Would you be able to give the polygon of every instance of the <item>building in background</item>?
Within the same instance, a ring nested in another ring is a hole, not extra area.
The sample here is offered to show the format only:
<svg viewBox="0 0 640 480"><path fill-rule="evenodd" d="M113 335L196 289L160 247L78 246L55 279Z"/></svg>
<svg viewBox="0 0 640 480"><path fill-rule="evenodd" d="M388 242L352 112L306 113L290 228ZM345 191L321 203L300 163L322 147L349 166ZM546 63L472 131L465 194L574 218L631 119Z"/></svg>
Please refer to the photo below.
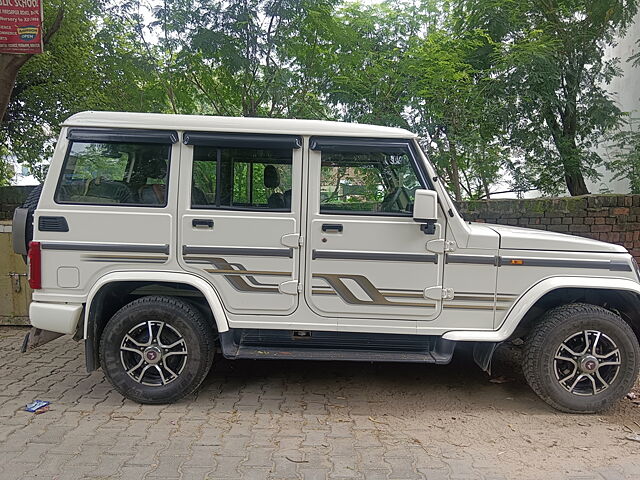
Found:
<svg viewBox="0 0 640 480"><path fill-rule="evenodd" d="M635 67L627 60L633 55L640 51L640 45L636 42L640 41L640 11L636 16L635 21L628 30L625 37L619 40L618 44L606 53L609 58L619 58L623 75L614 79L607 88L611 91L619 107L622 111L631 113L629 122L633 124L634 130L640 128L640 67ZM602 177L597 183L587 182L591 193L597 193L601 191L616 193L629 193L630 187L627 179L613 180L614 173L602 169ZM603 143L598 150L601 156L606 159L611 156L613 146Z"/></svg>
<svg viewBox="0 0 640 480"><path fill-rule="evenodd" d="M35 177L31 175L26 165L22 165L13 160L10 160L14 168L15 174L11 181L11 185L23 186L36 185L40 183Z"/></svg>

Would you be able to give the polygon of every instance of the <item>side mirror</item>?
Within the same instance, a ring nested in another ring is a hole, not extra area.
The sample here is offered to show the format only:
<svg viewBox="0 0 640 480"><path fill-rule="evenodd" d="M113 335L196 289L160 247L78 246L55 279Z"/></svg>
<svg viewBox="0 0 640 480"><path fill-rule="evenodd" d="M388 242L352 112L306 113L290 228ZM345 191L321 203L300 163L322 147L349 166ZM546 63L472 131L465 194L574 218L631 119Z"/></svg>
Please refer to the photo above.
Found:
<svg viewBox="0 0 640 480"><path fill-rule="evenodd" d="M413 218L415 222L421 223L421 230L426 234L433 235L435 232L435 225L437 221L438 202L437 191L420 189L415 191Z"/></svg>

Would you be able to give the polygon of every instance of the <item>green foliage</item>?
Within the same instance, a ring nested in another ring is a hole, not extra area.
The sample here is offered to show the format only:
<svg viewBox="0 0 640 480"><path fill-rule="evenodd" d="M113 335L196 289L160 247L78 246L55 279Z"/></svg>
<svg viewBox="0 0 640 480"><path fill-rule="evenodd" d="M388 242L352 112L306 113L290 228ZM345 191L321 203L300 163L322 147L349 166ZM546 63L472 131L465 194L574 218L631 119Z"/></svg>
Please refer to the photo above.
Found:
<svg viewBox="0 0 640 480"><path fill-rule="evenodd" d="M573 195L588 193L584 178L597 179L596 168L605 162L594 150L605 134L620 126L622 115L605 86L620 73L617 59L606 59L605 48L613 42L616 35L623 34L637 11L638 0L557 0L553 2L490 0L472 0L458 3L459 29L482 28L498 47L493 56L502 99L513 106L505 123L508 129L510 145L519 150L519 162L514 165L513 173L527 180L530 185L548 193L559 193L567 189Z"/></svg>
<svg viewBox="0 0 640 480"><path fill-rule="evenodd" d="M446 30L438 29L427 36L422 44L410 52L411 58L410 70L413 83L411 103L414 129L423 135L425 149L457 199L490 197L490 186L498 180L501 166L507 162L511 153L503 141L504 135L502 120L510 106L504 103L498 95L491 65L487 57L496 48L490 37L480 30L471 31L454 38Z"/></svg>
<svg viewBox="0 0 640 480"><path fill-rule="evenodd" d="M249 0L224 2L208 0L166 2L154 11L155 21L150 27L159 38L157 49L159 65L157 74L166 85L172 111L176 113L202 113L232 116L250 116L320 118L326 117L327 109L317 93L316 77L305 73L314 69L314 62L318 52L319 34L328 32L333 22L331 15L333 0ZM129 16L140 23L142 18Z"/></svg>
<svg viewBox="0 0 640 480"><path fill-rule="evenodd" d="M34 56L21 68L4 120L0 125L0 142L19 162L28 164L38 178L43 179L46 172L46 163L52 155L60 125L69 116L83 110L163 111L164 96L158 94L148 81L151 64L136 49L133 41L134 33L130 31L116 18L111 16L99 0L54 0L45 2L45 19L54 18L58 9L63 8L64 14L62 25L42 54Z"/></svg>
<svg viewBox="0 0 640 480"><path fill-rule="evenodd" d="M4 146L0 145L0 186L6 186L10 185L11 180L14 176L14 171L13 166L9 159L9 151Z"/></svg>
<svg viewBox="0 0 640 480"><path fill-rule="evenodd" d="M75 158L75 166L73 172L74 180L82 179L88 181L97 178L108 180L122 180L128 163L128 154L125 152L109 152L108 145L102 144L76 144L81 148L76 148L71 153Z"/></svg>
<svg viewBox="0 0 640 480"><path fill-rule="evenodd" d="M17 158L42 178L62 120L81 110L144 111L174 113L334 119L408 128L420 134L422 147L455 198L488 198L498 190L521 192L534 188L549 194L586 192L585 178L595 179L604 160L595 152L599 141L621 126L622 115L605 87L620 72L617 59L606 59L604 51L626 28L637 10L639 0L556 0L552 2L497 0L386 0L374 4L343 0L159 0L148 3L140 0L52 0L45 2L45 16L49 25L64 5L64 22L43 53L30 59L20 71L8 111L0 127L0 159ZM637 163L637 134L627 133L615 137L621 152L606 164L632 179ZM379 179L366 179L367 172L338 170L330 181L375 184ZM209 162L201 162L197 181L210 196L216 179ZM373 202L381 200L375 187L364 195ZM10 174L0 171L0 183Z"/></svg>
<svg viewBox="0 0 640 480"><path fill-rule="evenodd" d="M635 194L640 194L640 125L632 123L627 128L620 131L613 135L612 140L613 151L612 156L607 163L607 167L615 173L614 179L627 179L630 184L630 193Z"/></svg>

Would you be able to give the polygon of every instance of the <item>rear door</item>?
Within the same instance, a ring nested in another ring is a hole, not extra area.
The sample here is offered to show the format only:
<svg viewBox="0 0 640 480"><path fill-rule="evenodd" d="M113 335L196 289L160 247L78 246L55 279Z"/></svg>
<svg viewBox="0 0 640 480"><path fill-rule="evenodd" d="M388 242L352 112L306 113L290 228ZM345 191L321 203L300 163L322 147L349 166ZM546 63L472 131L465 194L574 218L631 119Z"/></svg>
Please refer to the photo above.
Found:
<svg viewBox="0 0 640 480"><path fill-rule="evenodd" d="M198 274L208 279L216 288L226 309L233 314L245 314L285 315L294 311L298 304L299 254L302 150L300 137L288 135L235 134L207 132L184 132L183 159L180 183L179 257L184 269Z"/></svg>
<svg viewBox="0 0 640 480"><path fill-rule="evenodd" d="M59 141L34 220L34 238L42 243L42 292L64 299L76 298L79 303L98 277L113 271L148 269L175 269L177 265L173 254L175 241L174 214L177 201L177 183L180 148L176 131L103 128L70 128Z"/></svg>
<svg viewBox="0 0 640 480"><path fill-rule="evenodd" d="M434 234L425 234L412 217L414 191L419 188L429 188L428 180L420 169L410 140L399 140L315 137L311 139L309 153L309 213L305 298L312 309L321 316L338 317L338 329L378 332L416 332L417 320L431 320L439 315L441 308L443 254L436 252L444 238L445 217L440 211Z"/></svg>

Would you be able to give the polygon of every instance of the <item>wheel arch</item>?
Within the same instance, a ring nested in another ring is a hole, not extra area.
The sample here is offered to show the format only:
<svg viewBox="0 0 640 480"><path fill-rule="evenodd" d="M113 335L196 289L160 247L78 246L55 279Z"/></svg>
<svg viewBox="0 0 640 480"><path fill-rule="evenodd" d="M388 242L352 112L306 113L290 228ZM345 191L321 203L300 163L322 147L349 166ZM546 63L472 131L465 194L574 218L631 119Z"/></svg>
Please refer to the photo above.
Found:
<svg viewBox="0 0 640 480"><path fill-rule="evenodd" d="M101 277L92 287L87 298L84 314L84 330L86 367L89 372L96 369L98 364L98 348L101 331L106 323L116 311L130 301L122 299L124 295L129 295L133 292L146 287L172 288L174 293L165 293L169 296L179 296L188 299L195 294L197 298L205 302L194 302L194 306L200 308L204 314L212 319L213 325L219 333L229 331L228 320L223 305L215 290L208 282L194 275L176 272L115 272ZM118 300L112 303L107 302L109 298Z"/></svg>
<svg viewBox="0 0 640 480"><path fill-rule="evenodd" d="M534 285L519 298L510 309L499 328L493 331L451 331L444 334L445 339L460 341L499 342L524 335L546 310L564 304L579 302L599 305L620 314L625 321L630 324L636 335L640 340L640 284L632 280L620 278L578 277L568 277L552 277L545 279Z"/></svg>

